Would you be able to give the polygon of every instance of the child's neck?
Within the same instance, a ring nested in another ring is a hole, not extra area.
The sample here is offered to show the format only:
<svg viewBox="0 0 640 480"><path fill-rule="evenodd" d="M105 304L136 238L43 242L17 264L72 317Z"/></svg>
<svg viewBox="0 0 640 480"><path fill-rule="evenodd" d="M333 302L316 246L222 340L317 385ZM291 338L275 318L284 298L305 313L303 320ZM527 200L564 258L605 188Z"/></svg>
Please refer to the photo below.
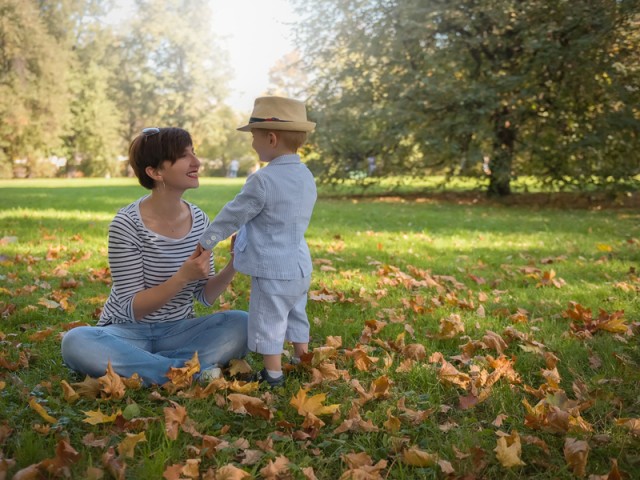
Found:
<svg viewBox="0 0 640 480"><path fill-rule="evenodd" d="M285 155L292 155L297 154L297 152L286 149L282 148L284 149L278 149L272 152L271 158L265 162L268 163L275 159Z"/></svg>

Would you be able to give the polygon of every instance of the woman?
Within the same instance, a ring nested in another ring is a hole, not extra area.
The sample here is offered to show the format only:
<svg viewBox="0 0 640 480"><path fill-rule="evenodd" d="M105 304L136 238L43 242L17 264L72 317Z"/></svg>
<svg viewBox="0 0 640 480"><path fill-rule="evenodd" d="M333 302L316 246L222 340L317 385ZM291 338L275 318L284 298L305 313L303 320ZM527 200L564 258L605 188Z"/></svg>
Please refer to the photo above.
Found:
<svg viewBox="0 0 640 480"><path fill-rule="evenodd" d="M78 327L67 332L62 341L62 355L65 363L74 370L93 377L104 376L109 361L119 376L129 377L136 372L146 385L166 383L166 374L171 367L182 367L197 351L202 370L200 378L210 379L220 375L220 366L247 354L247 313L242 311L228 311L195 318L194 299L209 307L226 288L235 274L231 261L215 276L211 252L202 251L197 242L210 221L199 208L181 199L185 190L199 187L198 173L200 162L195 153L190 135L187 131L176 128L146 128L129 146L129 162L141 185L152 192L118 211L109 228L109 262L113 283L111 291L96 327Z"/></svg>

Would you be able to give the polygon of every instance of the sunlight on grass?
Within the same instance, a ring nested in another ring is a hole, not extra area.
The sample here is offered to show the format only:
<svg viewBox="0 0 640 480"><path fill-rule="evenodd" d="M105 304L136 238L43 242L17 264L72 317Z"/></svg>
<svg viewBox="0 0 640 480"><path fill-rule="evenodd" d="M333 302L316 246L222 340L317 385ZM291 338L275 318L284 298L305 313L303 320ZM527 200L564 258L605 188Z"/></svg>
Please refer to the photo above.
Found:
<svg viewBox="0 0 640 480"><path fill-rule="evenodd" d="M411 465L406 452L424 452L450 463L457 477L575 479L563 449L567 438L584 439L591 449L587 464L588 474L603 475L610 471L613 457L624 473L638 471L639 437L617 420L638 418L637 385L640 380L638 334L640 279L640 215L636 210L596 211L417 202L405 199L319 198L307 236L315 266L307 310L311 323L311 348L325 355L329 337L342 340L331 357L290 371L285 389L247 393L250 397L267 401L273 419L232 411L228 387L197 398L195 386L174 392L158 387L127 391L121 400L85 396L73 404L65 400L61 381L75 387L83 380L61 364L60 339L71 321L94 324L110 288L107 266L107 228L116 210L146 193L133 179L62 180L2 182L0 213L0 408L0 458L16 460L8 475L55 456L63 437L78 453L78 461L67 466L71 478L86 478L89 465L104 470L103 456L110 446L131 478L161 478L167 466L198 461L200 475L230 464L260 479L260 471L280 456L289 459L292 478L304 478L302 468L312 467L318 479L335 480L347 471L346 454L367 454L373 463L390 460L382 471L382 479L445 478L446 464ZM211 179L186 196L212 216L239 191L244 179ZM321 415L322 426L299 414L289 401L305 387L309 396L323 393L326 405L341 405L335 415ZM505 468L496 455L498 437L519 432L523 465ZM240 273L218 301L224 308L247 309L250 279ZM100 409L109 415L135 402L141 417L95 426L84 423L85 411ZM187 417L174 441L167 436L165 408L184 407ZM132 457L118 456L117 447L130 435L144 430L147 441L136 446ZM34 397L57 422L42 428L43 420L27 403ZM229 260L227 241L214 251L218 269ZM202 315L217 310L198 305L195 310ZM249 354L248 364L258 368L260 359ZM528 413L524 401L539 409ZM99 446L88 446L88 434Z"/></svg>
<svg viewBox="0 0 640 480"><path fill-rule="evenodd" d="M53 220L85 220L110 222L114 215L97 213L89 210L66 210L64 211L52 209L28 209L18 208L16 209L0 211L0 220L22 220L27 219L31 221L35 221L44 219Z"/></svg>

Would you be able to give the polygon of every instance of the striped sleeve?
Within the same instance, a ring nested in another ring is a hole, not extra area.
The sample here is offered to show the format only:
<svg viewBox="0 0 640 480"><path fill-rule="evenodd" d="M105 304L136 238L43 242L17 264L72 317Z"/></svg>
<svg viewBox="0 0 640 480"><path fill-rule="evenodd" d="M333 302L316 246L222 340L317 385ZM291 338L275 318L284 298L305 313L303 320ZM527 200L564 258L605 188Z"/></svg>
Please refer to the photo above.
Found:
<svg viewBox="0 0 640 480"><path fill-rule="evenodd" d="M145 289L145 282L143 264L143 246L137 234L134 222L128 216L119 213L112 221L109 228L108 255L112 278L112 293L118 300L118 317L124 321L135 321L133 309L133 300L136 293Z"/></svg>

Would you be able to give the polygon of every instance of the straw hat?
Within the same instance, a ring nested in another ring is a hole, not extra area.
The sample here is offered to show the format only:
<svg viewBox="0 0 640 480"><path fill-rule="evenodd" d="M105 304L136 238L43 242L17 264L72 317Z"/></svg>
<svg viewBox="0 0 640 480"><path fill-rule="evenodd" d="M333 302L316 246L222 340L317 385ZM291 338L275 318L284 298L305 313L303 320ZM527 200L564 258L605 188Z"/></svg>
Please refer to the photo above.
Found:
<svg viewBox="0 0 640 480"><path fill-rule="evenodd" d="M247 132L254 128L265 129L309 132L314 129L315 123L307 121L306 109L304 103L293 99L274 96L266 96L264 97L258 97L255 101L253 110L248 124L237 129L237 130Z"/></svg>

